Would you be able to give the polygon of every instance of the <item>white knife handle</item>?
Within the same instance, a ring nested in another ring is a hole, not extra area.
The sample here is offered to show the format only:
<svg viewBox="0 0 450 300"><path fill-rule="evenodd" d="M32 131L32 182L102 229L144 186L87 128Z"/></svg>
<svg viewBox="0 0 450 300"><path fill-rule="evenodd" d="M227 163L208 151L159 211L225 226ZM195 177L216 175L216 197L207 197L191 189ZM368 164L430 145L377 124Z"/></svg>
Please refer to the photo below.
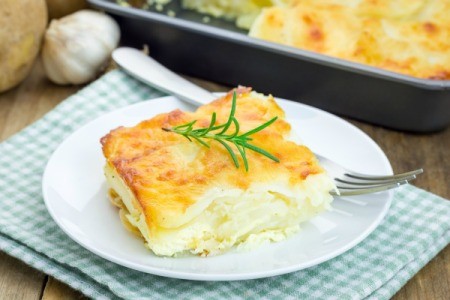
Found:
<svg viewBox="0 0 450 300"><path fill-rule="evenodd" d="M147 84L177 97L194 105L201 105L206 104L217 98L208 91L190 82L171 71L150 57L138 50L133 48L123 47L113 51L112 56L115 62L123 69L134 77Z"/></svg>

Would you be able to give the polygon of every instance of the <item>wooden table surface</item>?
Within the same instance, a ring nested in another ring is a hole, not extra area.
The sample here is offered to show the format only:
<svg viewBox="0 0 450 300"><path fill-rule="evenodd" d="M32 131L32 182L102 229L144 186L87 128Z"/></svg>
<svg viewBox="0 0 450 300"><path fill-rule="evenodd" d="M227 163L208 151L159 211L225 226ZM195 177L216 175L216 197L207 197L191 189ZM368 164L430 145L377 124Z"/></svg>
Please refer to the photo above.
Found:
<svg viewBox="0 0 450 300"><path fill-rule="evenodd" d="M350 121L375 140L386 153L392 164L395 172L402 172L418 167L423 167L426 172L413 183L417 186L449 199L450 195L450 128L442 132L424 135L411 134L394 131L358 122ZM40 62L37 62L28 78L19 86L14 89L0 95L0 141L4 140L39 118L68 96L83 87L77 86L60 87L52 84L46 80ZM84 298L80 293L53 278L33 269L18 260L0 252L0 299L79 299ZM448 246L416 275L395 295L394 299L450 299L450 247ZM215 91L228 89L228 88L200 80L193 80L198 84Z"/></svg>

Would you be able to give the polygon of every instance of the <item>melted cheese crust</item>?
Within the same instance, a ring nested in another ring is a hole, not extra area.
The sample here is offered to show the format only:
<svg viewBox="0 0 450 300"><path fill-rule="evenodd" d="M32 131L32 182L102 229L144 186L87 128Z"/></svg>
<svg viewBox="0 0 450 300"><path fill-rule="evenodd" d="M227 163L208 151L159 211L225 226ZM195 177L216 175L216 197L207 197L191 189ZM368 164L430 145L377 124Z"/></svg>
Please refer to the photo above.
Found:
<svg viewBox="0 0 450 300"><path fill-rule="evenodd" d="M218 123L224 123L228 117L232 97L231 93L193 112L174 111L158 115L131 128L119 127L102 138L103 152L107 161L105 169L107 180L126 208L127 225L137 228L145 239L147 245L158 255L174 255L186 251L203 255L219 253L237 244L253 241L257 243L280 240L298 229L298 224L328 207L332 199L328 192L335 186L324 172L312 152L306 147L290 141L291 126L284 120L284 113L271 96L266 98L247 89L240 89L237 99L236 117L239 121L241 134L276 116L280 117L275 123L253 136L252 143L268 151L280 159L279 164L248 149L249 172L246 172L240 159L241 168L237 169L223 146L216 142L210 142L210 148L189 141L180 135L162 130L196 120L199 127L209 126L211 114L216 111Z"/></svg>
<svg viewBox="0 0 450 300"><path fill-rule="evenodd" d="M235 20L238 27L249 29L250 36L286 45L385 69L391 71L420 78L439 80L450 80L450 0L241 0L182 0L183 7L218 17ZM169 0L154 0L158 3L167 3Z"/></svg>
<svg viewBox="0 0 450 300"><path fill-rule="evenodd" d="M292 0L287 7L276 6L264 9L253 24L250 32L251 36L283 44L382 68L392 71L422 78L445 80L450 79L450 1L445 0Z"/></svg>

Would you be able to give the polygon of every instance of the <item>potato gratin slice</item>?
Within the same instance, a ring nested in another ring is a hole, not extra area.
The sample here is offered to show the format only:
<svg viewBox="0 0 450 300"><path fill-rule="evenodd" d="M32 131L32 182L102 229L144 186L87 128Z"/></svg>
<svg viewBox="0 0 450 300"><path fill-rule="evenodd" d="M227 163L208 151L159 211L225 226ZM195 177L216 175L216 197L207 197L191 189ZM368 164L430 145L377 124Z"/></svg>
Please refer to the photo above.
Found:
<svg viewBox="0 0 450 300"><path fill-rule="evenodd" d="M216 111L218 125L226 122L230 111L232 93L192 112L174 111L156 116L131 128L121 127L113 130L101 139L106 160L105 175L111 188L110 193L112 202L120 208L121 219L127 229L143 237L147 246L157 255L173 256L187 251L204 256L217 254L236 246L240 248L251 248L270 241L280 241L299 230L299 224L330 207L332 197L328 192L334 188L333 182L319 165L315 156L308 148L292 141L290 124L286 122L283 110L277 105L272 96L265 97L248 89L238 89L236 116L242 133L254 128L276 116L278 120L268 127L252 136L252 143L276 156L280 162L275 162L264 156L250 150L246 151L249 167L248 173L243 167L236 168L229 154L221 144L212 140L208 148L195 141L191 142L179 134L162 130L197 120L196 126L205 128L209 125L212 113ZM241 166L243 158L238 156Z"/></svg>

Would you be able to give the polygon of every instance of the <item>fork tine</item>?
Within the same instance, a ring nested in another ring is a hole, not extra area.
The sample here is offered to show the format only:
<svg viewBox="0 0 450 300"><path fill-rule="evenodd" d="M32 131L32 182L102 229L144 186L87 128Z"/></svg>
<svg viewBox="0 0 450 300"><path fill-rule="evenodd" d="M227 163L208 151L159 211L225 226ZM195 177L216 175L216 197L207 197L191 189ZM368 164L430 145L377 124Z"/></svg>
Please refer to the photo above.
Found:
<svg viewBox="0 0 450 300"><path fill-rule="evenodd" d="M318 154L315 154L322 165L333 178L337 186L336 191L331 191L330 194L340 196L349 196L366 194L379 192L395 188L408 182L415 179L420 174L424 172L422 168L412 171L394 175L384 175L384 176L364 174L351 171L331 160Z"/></svg>
<svg viewBox="0 0 450 300"><path fill-rule="evenodd" d="M366 194L380 192L399 187L400 186L408 183L409 182L405 180L405 181L398 182L394 184L388 184L370 187L369 188L345 187L338 187L339 193L339 194L334 191L332 191L329 193L335 196L350 196Z"/></svg>
<svg viewBox="0 0 450 300"><path fill-rule="evenodd" d="M360 179L360 181L354 181L346 180L339 178L334 178L335 181L341 183L357 186L371 186L385 184L393 184L404 180L409 181L416 179L416 175L414 175L407 177L403 177L399 179L393 178L395 179L385 180L366 180L364 181Z"/></svg>
<svg viewBox="0 0 450 300"><path fill-rule="evenodd" d="M374 176L365 174L355 173L345 173L344 175L349 177L351 178L365 180L380 180L399 179L403 179L411 176L416 175L423 173L423 169L421 168L416 170L399 174L394 175L380 176Z"/></svg>
<svg viewBox="0 0 450 300"><path fill-rule="evenodd" d="M341 186L337 185L336 187L340 190L364 190L369 189L380 188L390 186L398 186L409 182L405 180L406 181L401 181L393 183L388 184L384 184L369 186Z"/></svg>

